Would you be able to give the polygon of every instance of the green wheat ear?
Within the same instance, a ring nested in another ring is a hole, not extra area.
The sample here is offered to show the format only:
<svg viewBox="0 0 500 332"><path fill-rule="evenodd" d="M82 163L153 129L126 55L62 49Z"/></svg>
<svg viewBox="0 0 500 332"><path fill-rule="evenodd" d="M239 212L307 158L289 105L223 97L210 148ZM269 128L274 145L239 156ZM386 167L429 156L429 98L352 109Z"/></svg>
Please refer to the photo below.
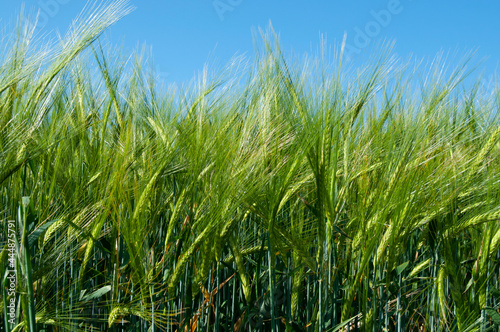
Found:
<svg viewBox="0 0 500 332"><path fill-rule="evenodd" d="M392 60L390 47L383 47L364 68L348 69L338 53L330 63L327 53L304 61L286 58L271 27L256 40L256 59L234 58L227 68L212 76L208 67L190 86L159 88L148 52L138 50L133 56L115 54L107 45L94 43L105 29L132 10L125 0L96 5L86 21L82 15L58 45L35 48L30 30L19 27L19 40L0 53L0 195L2 220L19 220L22 246L19 260L15 330L243 331L279 330L344 331L490 330L499 327L498 305L500 242L499 206L500 188L500 118L496 96L479 96L478 87L463 85L467 60L446 78L439 59L430 68L413 68L412 63L398 65ZM0 222L2 278L9 258L6 222ZM5 326L8 287L3 288L1 302Z"/></svg>

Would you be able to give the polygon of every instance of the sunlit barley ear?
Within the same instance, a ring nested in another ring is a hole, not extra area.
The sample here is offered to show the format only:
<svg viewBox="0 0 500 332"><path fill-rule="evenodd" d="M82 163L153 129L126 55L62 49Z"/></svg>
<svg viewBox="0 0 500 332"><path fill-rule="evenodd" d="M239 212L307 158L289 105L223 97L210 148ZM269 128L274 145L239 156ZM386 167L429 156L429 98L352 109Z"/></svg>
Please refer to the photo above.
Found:
<svg viewBox="0 0 500 332"><path fill-rule="evenodd" d="M500 235L499 217L500 132L497 99L478 95L480 89L462 86L465 65L444 78L440 61L428 69L395 62L388 48L382 48L364 68L347 69L345 44L329 63L325 54L302 61L286 56L271 26L256 39L256 57L250 60L237 57L223 70L212 75L209 67L187 87L159 89L146 52L118 55L104 43L95 43L104 30L132 9L125 0L89 6L89 16L81 16L58 44L35 48L26 29L15 37L25 41L0 53L0 190L3 218L18 225L14 247L22 247L13 260L19 282L12 298L16 299L14 330L43 330L218 331L345 331L349 330L400 331L488 330L497 327ZM9 251L1 250L0 276L6 273ZM2 221L0 236L9 249L8 226Z"/></svg>

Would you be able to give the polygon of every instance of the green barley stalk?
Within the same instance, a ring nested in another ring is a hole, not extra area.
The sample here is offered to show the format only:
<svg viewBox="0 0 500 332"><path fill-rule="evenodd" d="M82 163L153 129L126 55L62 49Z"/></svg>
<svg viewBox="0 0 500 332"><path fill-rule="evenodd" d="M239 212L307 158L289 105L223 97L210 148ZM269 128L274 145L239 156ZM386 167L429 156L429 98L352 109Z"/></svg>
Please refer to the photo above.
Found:
<svg viewBox="0 0 500 332"><path fill-rule="evenodd" d="M31 31L20 28L19 41L0 56L0 219L9 220L21 212L23 250L22 317L15 328L19 330L38 324L38 329L89 329L179 330L183 328L212 331L348 329L377 330L427 330L488 328L489 308L499 304L491 298L500 272L494 263L500 247L498 219L500 158L498 102L491 96L481 96L477 88L461 86L466 71L461 66L447 77L441 74L441 64L426 69L393 62L387 47L364 68L348 69L338 53L332 61L324 49L318 57L302 61L284 56L272 27L256 44L256 59L234 58L232 64L214 76L207 68L190 86L161 88L150 67L150 54L139 50L129 63L95 40L111 24L131 10L123 0L97 7L90 25L77 23L57 47L34 48ZM29 208L22 209L12 197L24 197L23 186L31 194ZM37 312L30 317L30 303L35 303ZM282 289L283 301L274 296Z"/></svg>

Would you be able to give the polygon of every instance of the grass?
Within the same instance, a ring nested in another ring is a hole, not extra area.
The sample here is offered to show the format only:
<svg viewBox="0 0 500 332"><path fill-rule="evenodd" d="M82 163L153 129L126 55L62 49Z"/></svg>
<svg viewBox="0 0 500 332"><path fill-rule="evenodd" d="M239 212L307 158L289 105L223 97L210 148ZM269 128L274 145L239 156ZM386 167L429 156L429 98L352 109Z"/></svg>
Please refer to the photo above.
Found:
<svg viewBox="0 0 500 332"><path fill-rule="evenodd" d="M8 220L18 220L20 241L16 330L192 331L386 331L500 330L499 300L500 258L500 149L499 94L483 94L478 85L466 86L469 62L445 75L439 66L419 68L390 57L386 48L365 68L354 70L342 65L342 49L331 60L326 53L302 62L285 60L273 31L263 34L253 62L236 59L220 74L210 75L207 70L188 88L162 88L150 68L150 58L139 52L130 66L95 41L105 29L131 10L125 0L90 9L91 24L76 23L61 43L39 46L27 22L20 22L17 39L10 42L0 59L0 186L2 240L6 240ZM0 272L3 277L7 264L7 243L2 241Z"/></svg>

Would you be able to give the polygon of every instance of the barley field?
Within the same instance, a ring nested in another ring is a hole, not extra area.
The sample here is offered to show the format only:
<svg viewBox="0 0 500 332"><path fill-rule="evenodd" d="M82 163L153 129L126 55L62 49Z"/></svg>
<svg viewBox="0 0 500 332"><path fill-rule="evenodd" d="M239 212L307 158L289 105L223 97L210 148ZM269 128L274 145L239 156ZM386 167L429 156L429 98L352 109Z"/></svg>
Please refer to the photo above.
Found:
<svg viewBox="0 0 500 332"><path fill-rule="evenodd" d="M119 56L98 37L131 9L125 0L100 7L74 23L67 35L53 42L40 43L27 21L20 20L12 38L3 38L0 59L0 221L2 294L1 304L2 331L500 331L500 95L497 88L488 93L470 79L479 78L470 59L456 69L445 71L441 62L422 67L393 57L389 47L382 49L365 68L351 68L343 62L341 44L330 58L322 53L302 61L284 56L272 28L262 32L253 58L236 58L221 71L206 70L187 87L161 86L147 52Z"/></svg>

